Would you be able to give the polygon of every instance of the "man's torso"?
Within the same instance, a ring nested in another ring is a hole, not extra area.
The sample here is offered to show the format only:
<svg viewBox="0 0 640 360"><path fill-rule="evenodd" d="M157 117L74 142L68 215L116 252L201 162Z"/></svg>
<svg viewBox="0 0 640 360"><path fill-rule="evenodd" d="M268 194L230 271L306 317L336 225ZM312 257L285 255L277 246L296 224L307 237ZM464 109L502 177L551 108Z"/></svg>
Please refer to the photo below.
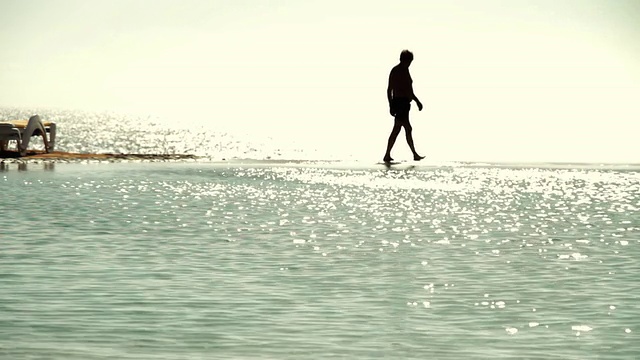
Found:
<svg viewBox="0 0 640 360"><path fill-rule="evenodd" d="M413 98L412 79L409 72L408 68L400 65L396 65L391 71L390 78L390 86L392 90L392 98L406 98L411 99Z"/></svg>

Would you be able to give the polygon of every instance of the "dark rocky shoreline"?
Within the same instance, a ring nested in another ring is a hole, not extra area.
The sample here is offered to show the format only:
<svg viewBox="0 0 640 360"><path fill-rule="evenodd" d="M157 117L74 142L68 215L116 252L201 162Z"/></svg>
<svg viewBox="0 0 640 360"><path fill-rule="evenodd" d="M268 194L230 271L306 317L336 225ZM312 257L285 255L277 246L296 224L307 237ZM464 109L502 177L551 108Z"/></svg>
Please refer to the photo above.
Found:
<svg viewBox="0 0 640 360"><path fill-rule="evenodd" d="M25 156L20 156L17 152L11 151L0 152L0 165L3 167L13 164L33 164L42 163L46 164L61 163L90 162L117 162L126 161L159 162L175 161L196 160L200 158L198 156L187 154L128 154L106 153L94 154L84 153L54 152L50 153L38 152L30 152Z"/></svg>

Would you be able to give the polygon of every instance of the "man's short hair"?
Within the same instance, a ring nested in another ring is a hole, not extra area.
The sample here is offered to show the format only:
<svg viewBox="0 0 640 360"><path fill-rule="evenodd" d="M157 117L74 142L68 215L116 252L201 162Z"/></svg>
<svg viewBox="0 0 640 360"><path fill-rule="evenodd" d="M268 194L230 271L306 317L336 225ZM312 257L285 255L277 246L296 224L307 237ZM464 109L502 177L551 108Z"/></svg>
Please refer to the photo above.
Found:
<svg viewBox="0 0 640 360"><path fill-rule="evenodd" d="M400 61L412 61L414 57L412 52L406 49L402 51L400 55Z"/></svg>

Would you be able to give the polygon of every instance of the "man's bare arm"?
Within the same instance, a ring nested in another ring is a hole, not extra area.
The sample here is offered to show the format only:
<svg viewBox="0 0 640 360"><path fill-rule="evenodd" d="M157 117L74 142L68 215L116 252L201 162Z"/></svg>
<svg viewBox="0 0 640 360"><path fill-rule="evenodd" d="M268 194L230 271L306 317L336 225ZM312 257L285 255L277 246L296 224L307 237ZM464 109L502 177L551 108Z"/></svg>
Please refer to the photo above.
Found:
<svg viewBox="0 0 640 360"><path fill-rule="evenodd" d="M416 103L418 107L419 111L421 111L423 107L422 103L420 101L414 93L412 99L412 101L413 99Z"/></svg>
<svg viewBox="0 0 640 360"><path fill-rule="evenodd" d="M393 84L394 78L393 80L394 75L393 71L390 72L387 90L387 97L389 104L391 104L393 92L393 87L392 82Z"/></svg>
<svg viewBox="0 0 640 360"><path fill-rule="evenodd" d="M393 90L394 86L393 82L395 81L394 76L394 72L393 69L390 73L389 78L387 90L387 96L389 107L389 113L393 116L395 116L395 112L392 106Z"/></svg>

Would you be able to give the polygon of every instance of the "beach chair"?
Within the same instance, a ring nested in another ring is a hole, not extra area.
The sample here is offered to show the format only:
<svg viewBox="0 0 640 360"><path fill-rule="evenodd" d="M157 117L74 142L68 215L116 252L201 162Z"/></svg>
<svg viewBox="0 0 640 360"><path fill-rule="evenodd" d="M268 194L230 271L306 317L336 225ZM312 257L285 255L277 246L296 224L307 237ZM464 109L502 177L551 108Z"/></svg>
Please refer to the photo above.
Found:
<svg viewBox="0 0 640 360"><path fill-rule="evenodd" d="M32 136L42 136L45 149L47 153L54 151L56 132L56 124L52 122L43 122L38 115L34 115L27 120L18 120L4 121L0 122L0 151L5 151L9 141L16 141L18 150L21 156L25 156Z"/></svg>

